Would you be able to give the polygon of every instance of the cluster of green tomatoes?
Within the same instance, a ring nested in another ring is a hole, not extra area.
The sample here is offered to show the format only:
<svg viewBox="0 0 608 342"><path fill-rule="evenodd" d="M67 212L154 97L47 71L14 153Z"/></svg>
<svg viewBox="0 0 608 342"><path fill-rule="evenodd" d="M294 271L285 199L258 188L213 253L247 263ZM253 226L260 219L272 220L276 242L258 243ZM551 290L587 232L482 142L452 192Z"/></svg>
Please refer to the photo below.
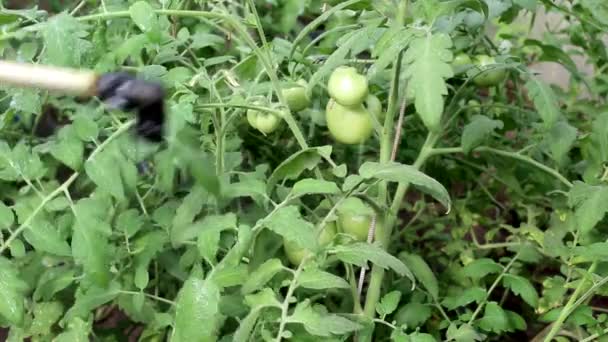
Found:
<svg viewBox="0 0 608 342"><path fill-rule="evenodd" d="M352 67L342 66L335 69L330 76L327 86L330 99L326 107L325 116L327 127L331 135L337 142L350 145L364 143L373 134L373 115L379 118L382 114L382 106L380 100L375 96L369 93L369 88L367 78ZM282 89L282 93L291 111L297 112L309 107L311 102L307 92L308 83L304 80L299 80ZM277 114L281 111L265 112L250 108L247 112L247 119L251 127L265 134L274 133L283 119ZM256 100L252 103L257 106L261 106L264 102Z"/></svg>

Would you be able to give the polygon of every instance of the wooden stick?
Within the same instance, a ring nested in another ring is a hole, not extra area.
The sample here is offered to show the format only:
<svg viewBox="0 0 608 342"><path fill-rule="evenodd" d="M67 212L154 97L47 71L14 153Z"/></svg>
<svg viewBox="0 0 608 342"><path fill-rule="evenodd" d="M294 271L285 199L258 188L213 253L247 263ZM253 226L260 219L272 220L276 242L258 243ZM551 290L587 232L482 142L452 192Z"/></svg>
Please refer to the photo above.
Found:
<svg viewBox="0 0 608 342"><path fill-rule="evenodd" d="M86 97L95 95L98 75L92 71L39 65L5 61L0 61L0 86L12 86L43 89L51 91Z"/></svg>

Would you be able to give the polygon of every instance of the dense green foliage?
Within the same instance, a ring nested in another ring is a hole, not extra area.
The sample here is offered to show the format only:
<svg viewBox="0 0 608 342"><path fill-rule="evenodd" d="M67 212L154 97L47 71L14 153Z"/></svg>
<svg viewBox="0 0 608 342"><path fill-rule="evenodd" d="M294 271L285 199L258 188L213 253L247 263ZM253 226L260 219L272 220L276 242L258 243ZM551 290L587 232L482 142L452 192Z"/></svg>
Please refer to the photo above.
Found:
<svg viewBox="0 0 608 342"><path fill-rule="evenodd" d="M167 90L167 138L159 146L140 141L132 132L132 114L108 110L101 104L31 89L1 88L0 113L0 327L8 328L8 341L118 341L130 336L141 341L447 341L593 341L608 333L606 294L608 278L608 166L607 46L608 4L601 0L249 0L245 1L195 0L86 0L65 4L59 12L1 9L1 58L100 71L128 70L164 84ZM536 62L551 62L566 69L570 80L565 88L553 87L531 69ZM555 17L542 39L533 39L529 29L545 10ZM592 73L585 73L572 59L582 54Z"/></svg>

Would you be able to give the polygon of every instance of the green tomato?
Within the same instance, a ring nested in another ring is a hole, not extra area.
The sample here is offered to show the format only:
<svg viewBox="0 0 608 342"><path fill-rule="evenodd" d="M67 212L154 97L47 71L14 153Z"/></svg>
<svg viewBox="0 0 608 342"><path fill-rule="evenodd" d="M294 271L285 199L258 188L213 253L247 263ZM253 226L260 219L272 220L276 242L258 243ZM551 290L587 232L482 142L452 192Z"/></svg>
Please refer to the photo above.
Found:
<svg viewBox="0 0 608 342"><path fill-rule="evenodd" d="M297 266L301 263L303 259L311 254L310 251L300 247L298 244L289 240L284 240L284 244L283 247L288 259L293 265ZM334 222L328 222L325 226L318 239L319 245L323 247L328 245L334 238L337 233L337 228Z"/></svg>
<svg viewBox="0 0 608 342"><path fill-rule="evenodd" d="M349 197L343 201L337 210L338 221L343 232L350 235L358 241L367 241L368 233L370 227L374 211L371 207L360 199L355 197ZM376 224L378 227L378 220Z"/></svg>
<svg viewBox="0 0 608 342"><path fill-rule="evenodd" d="M306 108L310 105L310 99L307 94L307 82L304 80L298 80L295 85L286 88L282 91L285 98L289 107L292 111L297 112L302 110Z"/></svg>
<svg viewBox="0 0 608 342"><path fill-rule="evenodd" d="M378 118L383 120L384 114L384 113L382 109L382 104L378 97L372 94L369 94L366 99L365 102L365 106L369 113L374 115Z"/></svg>
<svg viewBox="0 0 608 342"><path fill-rule="evenodd" d="M328 82L328 90L329 94L335 101L343 106L356 106L362 104L367 97L369 91L367 78L363 75L359 74L355 68L351 67L342 66L335 69L331 75Z"/></svg>
<svg viewBox="0 0 608 342"><path fill-rule="evenodd" d="M247 110L247 119L251 127L256 129L266 135L271 133L275 131L279 126L281 122L282 118L278 116L273 113L264 112L252 109Z"/></svg>
<svg viewBox="0 0 608 342"><path fill-rule="evenodd" d="M367 215L347 214L343 214L339 216L339 221L342 228L344 232L352 236L359 241L367 241L368 233L371 222L371 217Z"/></svg>
<svg viewBox="0 0 608 342"><path fill-rule="evenodd" d="M454 71L454 73L459 73L463 71L472 65L472 61L468 54L463 53L459 53L461 54L456 55L453 61L452 62L452 67Z"/></svg>
<svg viewBox="0 0 608 342"><path fill-rule="evenodd" d="M503 82L506 77L507 73L506 69L496 69L488 71L496 62L494 58L486 55L479 55L475 57L475 63L481 73L474 76L473 82L477 85L483 87L495 86Z"/></svg>
<svg viewBox="0 0 608 342"><path fill-rule="evenodd" d="M326 119L328 130L336 141L346 144L358 144L367 140L371 135L373 131L373 125L371 116L367 110L361 105L357 107L346 107L339 104L332 100L330 100L326 108Z"/></svg>

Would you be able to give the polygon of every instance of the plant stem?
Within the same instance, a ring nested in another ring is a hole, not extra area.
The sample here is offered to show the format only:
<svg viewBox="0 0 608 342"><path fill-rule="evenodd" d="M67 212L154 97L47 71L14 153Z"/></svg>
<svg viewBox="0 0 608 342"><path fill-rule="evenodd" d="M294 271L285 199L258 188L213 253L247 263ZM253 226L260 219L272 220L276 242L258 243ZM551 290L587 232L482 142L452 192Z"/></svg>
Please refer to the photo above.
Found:
<svg viewBox="0 0 608 342"><path fill-rule="evenodd" d="M282 304L281 311L281 319L278 333L275 340L278 342L282 341L282 335L286 325L288 317L288 313L290 301L289 301L298 286L298 279L300 275L303 270L303 267L307 260L306 257L300 264L293 275L293 278L288 289L286 296Z"/></svg>
<svg viewBox="0 0 608 342"><path fill-rule="evenodd" d="M563 324L570 314L577 306L577 300L580 294L583 290L587 283L586 274L585 274L578 285L574 292L570 297L568 301L561 311L559 316L552 326L550 331L545 337L544 342L550 342L557 334L560 330ZM597 266L598 262L593 262L587 271L587 274L594 272ZM586 293L590 293L589 291Z"/></svg>
<svg viewBox="0 0 608 342"><path fill-rule="evenodd" d="M471 316L468 322L469 326L474 321L477 316L481 311L487 302L490 296L493 291L498 285L504 276L509 270L518 258L520 254L521 249L510 261L504 268L500 274L495 280L487 292L486 296L479 304L476 309Z"/></svg>
<svg viewBox="0 0 608 342"><path fill-rule="evenodd" d="M388 248L392 231L397 219L396 214L399 210L404 197L409 187L410 183L400 183L398 187L389 212L385 226L381 235L378 229L378 239L384 248ZM384 268L374 265L372 269L371 276L364 308L364 313L370 318L374 316L376 304L378 303L381 293L381 287L384 275ZM430 132L416 160L412 166L419 170L422 166L431 155L432 148L440 136Z"/></svg>
<svg viewBox="0 0 608 342"><path fill-rule="evenodd" d="M485 146L481 146L474 149L475 152L486 152L518 160L529 164L550 174L559 180L569 188L573 186L571 182L558 171L543 164L527 156L523 155L519 153L506 151ZM464 153L462 147L453 147L451 148L436 148L431 151L431 155L449 154Z"/></svg>

